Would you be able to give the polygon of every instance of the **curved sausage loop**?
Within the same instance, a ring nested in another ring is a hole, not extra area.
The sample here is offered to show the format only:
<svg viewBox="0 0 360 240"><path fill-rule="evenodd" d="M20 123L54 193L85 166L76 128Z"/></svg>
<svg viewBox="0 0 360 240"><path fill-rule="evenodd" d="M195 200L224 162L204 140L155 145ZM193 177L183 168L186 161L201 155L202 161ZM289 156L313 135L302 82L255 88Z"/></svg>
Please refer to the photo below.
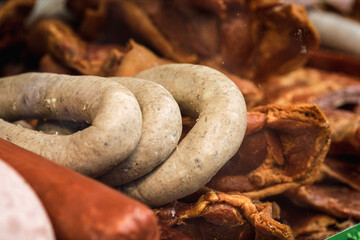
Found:
<svg viewBox="0 0 360 240"><path fill-rule="evenodd" d="M193 193L206 184L216 173L239 149L245 133L247 121L247 111L244 99L240 91L232 81L221 73L208 67L189 64L169 64L143 71L134 77L153 81L165 87L173 96L178 103L183 114L198 117L196 124L181 142L177 148L164 163L142 178L119 188L123 192L151 206L160 206Z"/></svg>
<svg viewBox="0 0 360 240"><path fill-rule="evenodd" d="M140 139L142 124L142 117L139 105L133 94L126 88L117 82L94 76L73 76L45 73L27 73L0 79L0 137L47 158L59 164L89 176L98 176L109 170L130 155L136 147ZM79 121L91 123L90 127L70 135L51 135L14 125L6 121L28 118L53 119Z"/></svg>
<svg viewBox="0 0 360 240"><path fill-rule="evenodd" d="M139 143L136 149L128 158L97 179L107 184L113 186L117 186L128 183L147 174L166 159L176 147L180 138L182 129L182 120L179 107L175 100L172 96L165 88L154 82L135 78L115 77L110 79L118 82L130 90L135 96L141 108L143 120L141 138Z"/></svg>

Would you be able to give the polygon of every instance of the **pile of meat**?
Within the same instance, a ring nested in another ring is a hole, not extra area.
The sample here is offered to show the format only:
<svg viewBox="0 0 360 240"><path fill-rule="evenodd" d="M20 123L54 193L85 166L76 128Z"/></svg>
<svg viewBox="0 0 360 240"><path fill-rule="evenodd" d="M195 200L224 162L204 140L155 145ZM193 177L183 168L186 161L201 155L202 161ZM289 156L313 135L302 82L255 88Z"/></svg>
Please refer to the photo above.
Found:
<svg viewBox="0 0 360 240"><path fill-rule="evenodd" d="M150 68L171 63L188 63L204 65L216 69L229 77L243 93L246 102L248 125L242 145L237 152L202 189L188 196L160 207L153 208L163 240L180 239L324 239L358 223L360 218L360 81L354 69L341 68L346 61L359 68L360 62L356 57L331 53L323 47L317 31L311 22L301 1L296 1L215 0L70 0L65 2L64 8L65 14L50 17L45 14L29 22L29 16L37 3L33 0L7 0L0 6L0 77L31 71L78 75L115 76L128 77ZM196 119L183 115L183 138L196 122ZM356 14L347 13L346 17L355 19ZM36 126L37 120L27 121Z"/></svg>

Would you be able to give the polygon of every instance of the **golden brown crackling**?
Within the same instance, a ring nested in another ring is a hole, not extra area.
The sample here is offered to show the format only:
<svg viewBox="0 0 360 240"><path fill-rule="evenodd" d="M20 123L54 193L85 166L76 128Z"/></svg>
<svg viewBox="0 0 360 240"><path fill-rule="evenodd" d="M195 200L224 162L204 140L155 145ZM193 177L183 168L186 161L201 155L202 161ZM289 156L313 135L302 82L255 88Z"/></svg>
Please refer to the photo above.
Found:
<svg viewBox="0 0 360 240"><path fill-rule="evenodd" d="M255 231L266 239L295 239L289 226L282 224L274 219L272 205L271 203L253 203L251 199L239 193L234 192L230 193L215 192L210 190L204 194L194 203L184 203L177 201L160 208L154 210L161 224L165 224L174 228L187 232L182 226L191 225L193 219L201 219L199 223L200 229L203 222L211 223L214 232L228 228L229 232L223 233L227 236L234 231L237 232L236 227L246 224L250 224ZM197 231L193 233L196 235ZM211 235L212 233L207 233Z"/></svg>
<svg viewBox="0 0 360 240"><path fill-rule="evenodd" d="M358 155L359 137L359 111L360 85L357 77L344 74L309 68L302 68L286 75L273 77L268 81L264 87L269 103L287 105L305 103L314 103L318 105L324 113L329 122L331 131L331 139L332 143L330 149L331 154Z"/></svg>
<svg viewBox="0 0 360 240"><path fill-rule="evenodd" d="M311 184L316 180L320 173L320 169L325 157L328 152L330 143L330 129L327 121L324 115L314 103L307 105L293 105L289 106L273 105L266 105L255 108L248 112L248 126L246 136L237 154L222 167L214 178L209 182L208 186L220 191L239 191L254 199L260 199L282 193L287 190L303 184Z"/></svg>
<svg viewBox="0 0 360 240"><path fill-rule="evenodd" d="M303 184L313 182L320 170L320 167L329 149L330 143L330 129L327 120L319 107L314 104L304 105L283 106L277 105L263 106L252 109L258 112L266 113L267 117L266 122L267 127L276 130L278 129L287 130L288 134L280 135L280 139L282 144L281 153L288 157L290 161L284 164L283 160L273 160L276 161L269 165L265 163L262 167L251 173L250 178L258 178L260 186L271 182L276 183L283 183L295 181ZM300 161L302 155L300 154L302 145L295 142L302 138L307 139L312 141L312 148L307 148L308 154L307 162ZM284 166L276 171L272 168L280 163ZM304 133L311 130L313 135L305 134ZM275 157L277 152L271 149ZM266 176L268 172L270 175ZM275 172L279 173L274 175Z"/></svg>

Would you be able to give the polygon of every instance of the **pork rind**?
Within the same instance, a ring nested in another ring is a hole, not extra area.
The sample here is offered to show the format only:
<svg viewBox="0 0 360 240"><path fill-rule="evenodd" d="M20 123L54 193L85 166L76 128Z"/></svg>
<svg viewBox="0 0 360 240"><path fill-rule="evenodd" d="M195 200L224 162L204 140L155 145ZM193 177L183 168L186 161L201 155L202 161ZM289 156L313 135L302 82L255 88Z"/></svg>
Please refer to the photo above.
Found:
<svg viewBox="0 0 360 240"><path fill-rule="evenodd" d="M234 191L239 191L252 198L259 199L279 194L289 189L300 185L313 183L320 175L320 168L328 151L330 143L330 129L324 115L315 104L309 105L294 105L290 106L268 105L255 108L248 112L248 126L246 135L238 152L217 174L208 184L208 187L225 192Z"/></svg>
<svg viewBox="0 0 360 240"><path fill-rule="evenodd" d="M316 209L338 220L345 219L360 221L360 206L359 202L360 194L360 164L357 158L341 157L343 158L327 156L321 168L322 174L320 178L312 185L305 185L287 192L285 194L292 202L301 207L311 209Z"/></svg>
<svg viewBox="0 0 360 240"><path fill-rule="evenodd" d="M360 191L355 191L348 187L336 184L327 184L323 182L318 184L314 184L310 186L302 186L298 189L289 191L286 195L295 203L300 206L318 209L331 215L335 217L346 219L355 219L360 220Z"/></svg>
<svg viewBox="0 0 360 240"><path fill-rule="evenodd" d="M336 234L337 233L355 225L355 221L351 219L342 219L336 218L320 211L309 208L300 207L292 203L283 197L277 197L271 200L275 201L280 207L280 221L285 222L290 226L294 234L296 240L314 240L325 239Z"/></svg>
<svg viewBox="0 0 360 240"><path fill-rule="evenodd" d="M187 202L175 201L165 206L154 210L161 224L181 232L194 240L217 239L258 239L295 239L289 226L282 224L274 219L279 216L277 205L269 202L265 203L258 202L254 203L251 199L239 193L226 194L219 192L209 191L204 194L195 202Z"/></svg>
<svg viewBox="0 0 360 240"><path fill-rule="evenodd" d="M360 191L360 163L358 159L354 158L348 158L332 157L328 156L325 160L325 162L322 166L322 172L328 177L335 179L340 182L348 186L354 190Z"/></svg>
<svg viewBox="0 0 360 240"><path fill-rule="evenodd" d="M328 222L333 222L333 227L340 226L340 222L348 219L345 223L353 219L359 220L360 208L358 200L360 196L359 191L360 181L359 177L360 169L360 163L358 159L360 151L359 133L360 113L359 109L360 97L360 83L356 77L339 73L331 72L309 68L301 68L287 75L270 78L264 86L266 90L266 97L269 103L273 103L291 106L294 104L307 103L313 103L319 106L328 120L331 132L331 143L329 152L321 167L322 173L316 183L309 185L304 185L286 192L286 196L294 203L302 208L315 209L328 217L320 216L314 216L312 221L307 224L303 223L302 229L310 229L317 220L318 225ZM302 236L307 236L311 239L323 239L329 234L324 230L309 237L305 232ZM340 231L341 227L334 230L328 232Z"/></svg>
<svg viewBox="0 0 360 240"><path fill-rule="evenodd" d="M331 154L350 155L360 155L360 83L357 78L351 76L338 73L330 72L309 68L301 68L286 75L273 77L264 85L265 93L269 103L288 105L304 103L315 103L321 108L329 121L331 130L331 138L332 142L330 150Z"/></svg>
<svg viewBox="0 0 360 240"><path fill-rule="evenodd" d="M239 76L254 79L259 79L273 74L288 72L304 64L308 58L308 54L319 46L319 39L316 31L307 16L305 9L299 5L281 3L277 0L269 1L256 1L252 0L242 1L230 0L198 1L179 1L153 0L149 1L139 0L133 1L99 0L83 1L73 0L67 2L68 9L80 18L79 32L88 38L114 41L118 35L121 41L127 33L138 41L142 41L157 51L162 56L177 62L199 63L216 68L220 67ZM119 24L124 30L121 35L108 33L115 33L114 27L118 28Z"/></svg>

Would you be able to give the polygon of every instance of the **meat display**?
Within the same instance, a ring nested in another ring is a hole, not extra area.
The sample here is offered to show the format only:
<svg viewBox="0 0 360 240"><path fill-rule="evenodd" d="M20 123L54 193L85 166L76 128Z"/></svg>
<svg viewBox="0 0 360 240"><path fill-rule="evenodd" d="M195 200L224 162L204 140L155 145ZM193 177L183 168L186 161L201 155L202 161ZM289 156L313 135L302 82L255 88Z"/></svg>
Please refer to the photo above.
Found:
<svg viewBox="0 0 360 240"><path fill-rule="evenodd" d="M30 0L7 0L0 3L0 173L0 210L0 239L14 237L11 213L22 224L16 224L16 236L30 236L41 228L45 239L123 239L200 240L267 239L322 240L360 223L360 59L357 53L356 34L360 25L360 1L304 0L74 0L53 2ZM23 217L29 210L18 204L15 195L20 192L28 195L27 200L35 205L37 221L32 224L23 222ZM12 196L8 202L13 208L4 207L4 197ZM57 9L48 9L55 2Z"/></svg>

